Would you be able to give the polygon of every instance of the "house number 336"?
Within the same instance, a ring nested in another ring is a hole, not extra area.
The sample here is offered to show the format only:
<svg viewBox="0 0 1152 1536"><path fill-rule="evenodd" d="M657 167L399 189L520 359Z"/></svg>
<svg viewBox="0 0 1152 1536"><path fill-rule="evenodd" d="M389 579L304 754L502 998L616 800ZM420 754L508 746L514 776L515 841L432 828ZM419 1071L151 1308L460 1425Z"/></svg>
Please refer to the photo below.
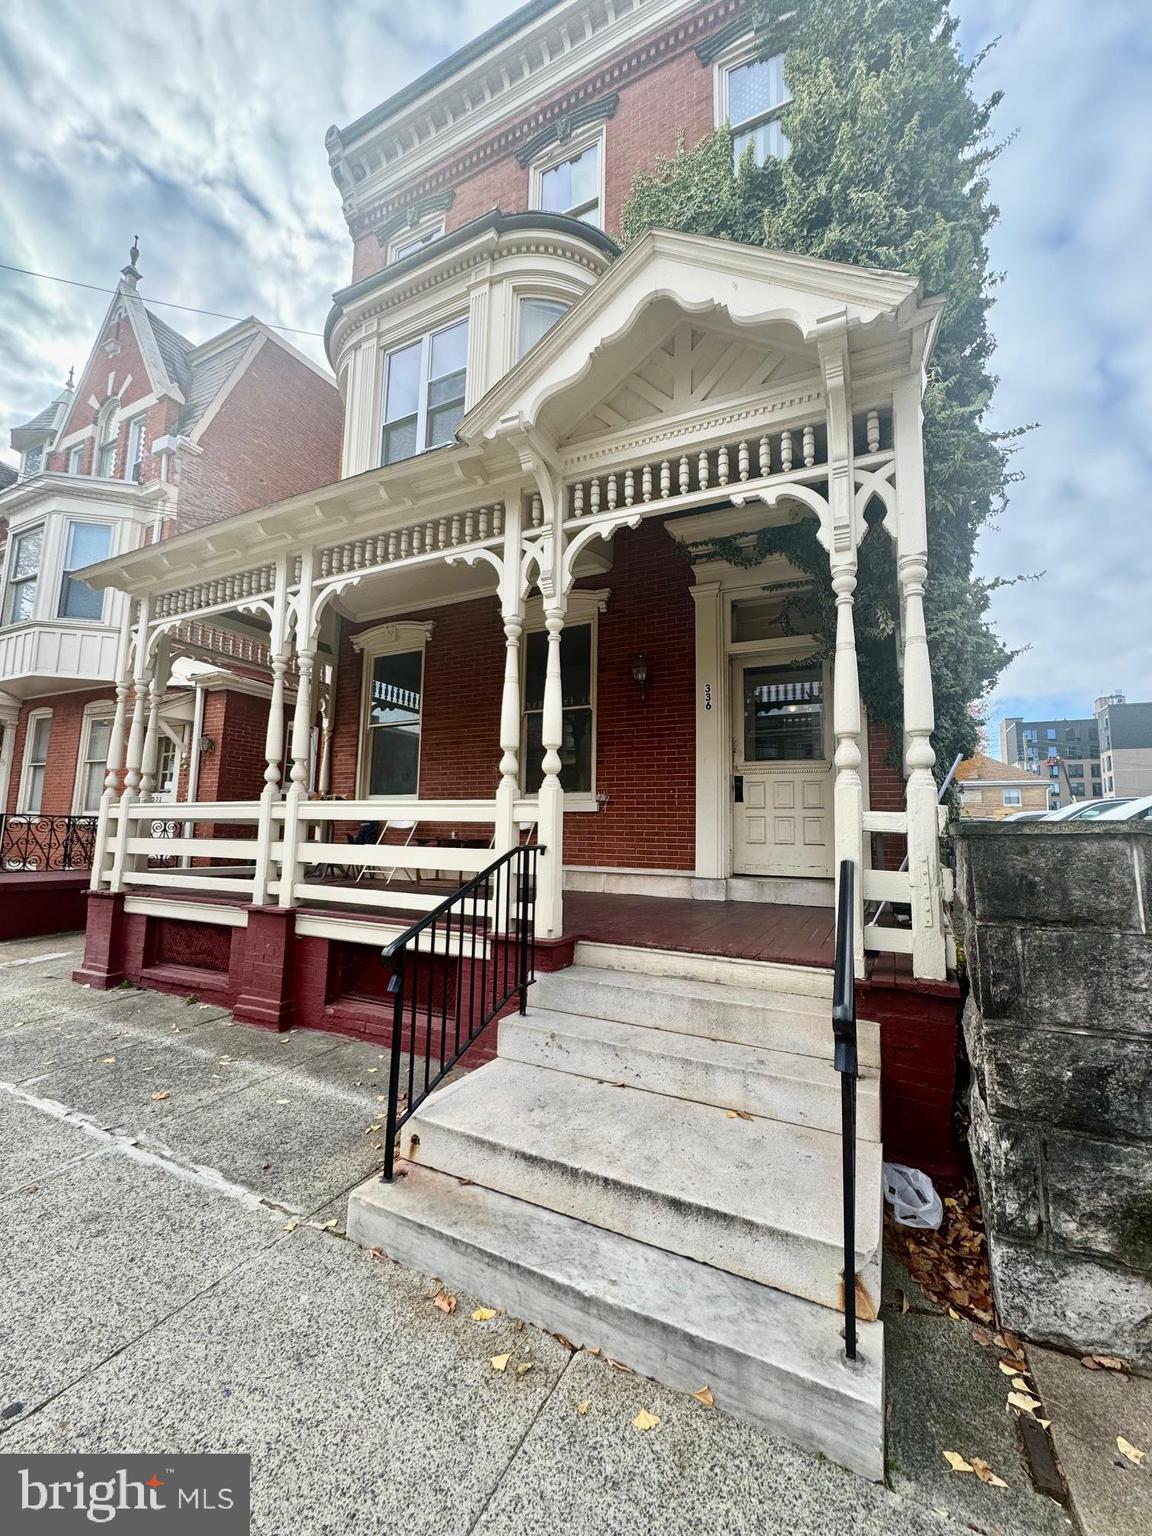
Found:
<svg viewBox="0 0 1152 1536"><path fill-rule="evenodd" d="M713 692L712 685L709 681L704 688L704 707L707 712L713 710Z"/></svg>

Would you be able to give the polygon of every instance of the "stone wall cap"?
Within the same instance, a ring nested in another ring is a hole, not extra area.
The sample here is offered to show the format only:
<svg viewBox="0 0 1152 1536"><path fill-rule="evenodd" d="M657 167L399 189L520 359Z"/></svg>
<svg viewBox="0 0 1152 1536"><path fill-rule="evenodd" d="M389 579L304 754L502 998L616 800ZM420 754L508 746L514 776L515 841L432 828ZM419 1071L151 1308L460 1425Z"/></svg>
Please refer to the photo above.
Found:
<svg viewBox="0 0 1152 1536"><path fill-rule="evenodd" d="M1135 822L1091 820L1078 822L1070 820L1059 822L1030 821L1026 822L1003 822L992 820L961 820L952 822L950 829L954 835L967 839L978 838L1097 837L1111 839L1152 836L1152 821Z"/></svg>

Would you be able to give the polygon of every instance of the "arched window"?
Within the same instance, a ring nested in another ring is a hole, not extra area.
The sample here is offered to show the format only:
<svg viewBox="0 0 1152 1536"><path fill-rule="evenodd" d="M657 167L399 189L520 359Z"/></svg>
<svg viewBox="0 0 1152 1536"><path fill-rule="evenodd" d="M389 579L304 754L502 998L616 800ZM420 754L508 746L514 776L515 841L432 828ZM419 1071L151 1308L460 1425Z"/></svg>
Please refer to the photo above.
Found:
<svg viewBox="0 0 1152 1536"><path fill-rule="evenodd" d="M113 478L116 474L118 436L119 428L119 401L113 397L101 408L96 425L96 473L98 477Z"/></svg>

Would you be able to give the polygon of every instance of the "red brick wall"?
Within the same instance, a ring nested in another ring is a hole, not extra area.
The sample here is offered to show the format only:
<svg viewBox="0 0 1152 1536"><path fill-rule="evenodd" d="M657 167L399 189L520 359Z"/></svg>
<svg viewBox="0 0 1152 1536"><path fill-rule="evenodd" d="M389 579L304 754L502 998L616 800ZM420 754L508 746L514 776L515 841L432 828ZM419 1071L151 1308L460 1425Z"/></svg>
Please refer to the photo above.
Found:
<svg viewBox="0 0 1152 1536"><path fill-rule="evenodd" d="M256 507L266 505L339 480L343 409L337 389L270 340L266 341L199 440L200 453L180 453L177 473L179 492L175 532L181 532Z"/></svg>
<svg viewBox="0 0 1152 1536"><path fill-rule="evenodd" d="M902 770L895 765L892 735L887 727L870 719L868 725L868 752L869 806L871 810L899 812L905 810L905 786ZM899 868L906 851L906 839L898 834L880 833L871 835L873 867L895 870Z"/></svg>
<svg viewBox="0 0 1152 1536"><path fill-rule="evenodd" d="M266 761L264 751L269 702L267 698L229 690L214 690L206 693L202 734L214 740L215 750L200 758L198 801L257 800L263 790Z"/></svg>
<svg viewBox="0 0 1152 1536"><path fill-rule="evenodd" d="M99 700L114 701L114 693L110 684L98 689L45 696L24 701L19 715L7 807L9 813L17 812L28 722L34 711L47 708L52 710L52 723L41 810L44 815L72 815L76 773L85 705Z"/></svg>
<svg viewBox="0 0 1152 1536"><path fill-rule="evenodd" d="M694 623L690 568L680 557L659 520L652 519L637 530L617 533L613 546L614 570L587 583L612 592L598 626L596 790L610 797L600 813L570 812L565 821L565 861L570 864L691 870L694 865ZM420 791L424 798L491 797L498 782L500 705L504 659L503 637L495 596L407 616L432 619L436 627L426 649ZM355 627L347 626L341 641L332 754L332 792L355 797L362 665L349 640ZM649 656L651 682L643 706L631 670L632 659L641 650Z"/></svg>
<svg viewBox="0 0 1152 1536"><path fill-rule="evenodd" d="M517 118L507 120L481 139L456 151L419 178L381 212L380 219L434 190L452 187L456 197L444 220L447 232L496 207L507 213L526 210L529 204L530 170L519 165L515 154L535 131L574 104L619 92L617 113L605 123L605 231L617 236L621 211L637 172L651 168L657 156L674 154L680 137L690 147L714 128L713 67L699 60L694 50L707 35L730 22L741 7L731 0L703 7L704 25L686 29L683 18L645 37L634 39L587 78L569 85L562 97L542 99ZM371 231L355 240L352 281L357 281L385 267L387 253Z"/></svg>

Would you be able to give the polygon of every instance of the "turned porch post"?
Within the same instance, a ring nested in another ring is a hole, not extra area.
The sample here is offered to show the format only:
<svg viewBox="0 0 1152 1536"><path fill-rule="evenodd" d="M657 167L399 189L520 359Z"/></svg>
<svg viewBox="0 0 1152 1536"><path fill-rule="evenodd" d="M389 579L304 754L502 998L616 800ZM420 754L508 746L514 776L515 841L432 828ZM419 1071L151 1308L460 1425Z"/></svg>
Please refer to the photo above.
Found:
<svg viewBox="0 0 1152 1536"><path fill-rule="evenodd" d="M125 599L118 640L116 674L115 709L110 734L105 778L94 845L90 889L99 890L106 873L105 866L112 827L112 814L121 787L120 774L125 754L127 713L132 673L132 620L135 604L132 599Z"/></svg>
<svg viewBox="0 0 1152 1536"><path fill-rule="evenodd" d="M139 602L133 649L133 707L125 754L123 781L119 802L120 806L118 837L111 870L110 887L113 891L122 891L127 863L127 843L134 830L127 817L127 809L138 799L142 776L142 760L146 730L146 718L153 661L149 640L150 600L146 597Z"/></svg>
<svg viewBox="0 0 1152 1536"><path fill-rule="evenodd" d="M506 650L500 721L500 777L496 797L495 848L498 853L514 848L520 839L514 810L520 794L519 771L520 738L522 715L521 692L521 642L524 626L524 600L521 576L521 545L522 509L519 497L510 497L505 508L500 598Z"/></svg>
<svg viewBox="0 0 1152 1536"><path fill-rule="evenodd" d="M170 663L170 655L167 636L157 639L149 689L147 718L141 767L140 796L141 801L151 801L155 795L158 766L160 724L159 720L161 704L167 685Z"/></svg>
<svg viewBox="0 0 1152 1536"><path fill-rule="evenodd" d="M900 382L893 391L897 508L897 565L903 612L903 688L908 862L911 884L914 975L928 979L944 979L947 965L936 785L934 774L935 753L930 740L934 727L933 688L924 617L923 598L928 566L922 430L921 379L912 377Z"/></svg>
<svg viewBox="0 0 1152 1536"><path fill-rule="evenodd" d="M269 887L272 877L272 848L277 830L272 810L281 798L281 767L284 751L285 725L284 693L289 657L287 636L288 624L288 556L283 554L277 560L270 618L269 648L272 679L265 742L266 765L258 819L257 846L253 886L253 902L261 906L269 900Z"/></svg>
<svg viewBox="0 0 1152 1536"><path fill-rule="evenodd" d="M290 780L285 798L284 853L280 877L279 906L291 907L299 872L297 866L300 839L299 807L308 797L308 774L311 740L312 688L316 649L315 595L313 591L315 560L314 549L304 550L301 560L299 589L295 605L295 642L297 661L297 692L291 732L291 763Z"/></svg>
<svg viewBox="0 0 1152 1536"><path fill-rule="evenodd" d="M539 792L539 840L547 852L541 857L537 901L537 936L552 939L561 937L563 929L563 835L564 794L559 777L562 765L559 751L563 743L563 701L561 655L561 639L565 621L566 604L561 591L545 599L545 621L547 632L547 656L542 716L543 778Z"/></svg>
<svg viewBox="0 0 1152 1536"><path fill-rule="evenodd" d="M830 545L831 581L836 601L836 633L833 686L833 726L835 737L834 829L837 883L842 859L852 859L856 866L854 928L856 975L864 975L863 896L865 857L861 738L862 714L853 611L860 526L855 500L849 355L845 319L837 317L819 327L818 347L826 399L829 525L825 533Z"/></svg>

